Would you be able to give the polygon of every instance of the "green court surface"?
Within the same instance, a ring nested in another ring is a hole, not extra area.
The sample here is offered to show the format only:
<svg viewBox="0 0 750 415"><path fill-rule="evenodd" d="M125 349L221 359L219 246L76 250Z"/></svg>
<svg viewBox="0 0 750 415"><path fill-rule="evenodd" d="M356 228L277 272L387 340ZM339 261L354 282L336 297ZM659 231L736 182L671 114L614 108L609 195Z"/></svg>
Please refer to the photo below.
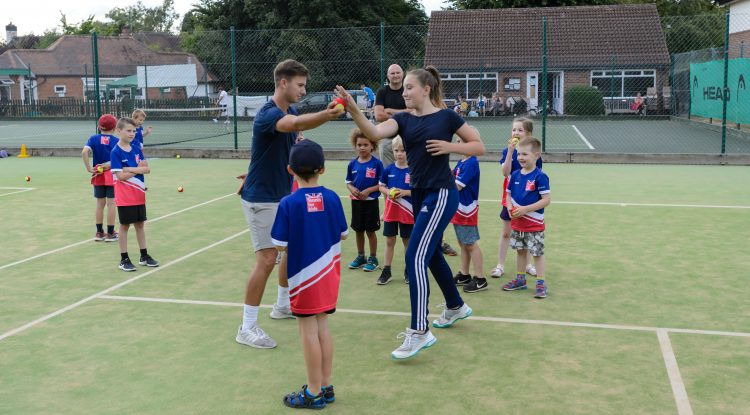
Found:
<svg viewBox="0 0 750 415"><path fill-rule="evenodd" d="M546 129L546 152L564 152L647 154L719 154L721 150L721 132L719 127L674 119L633 117L618 119L577 119L573 118L549 119ZM225 125L224 120L204 120L147 120L146 125L154 126L153 133L145 139L146 145L170 148L231 149L235 147L234 122ZM0 122L0 147L19 147L22 143L30 147L82 147L90 135L95 133L93 121L47 121L13 119ZM497 151L507 146L512 122L512 118L466 118L467 122L477 127L488 149ZM328 149L349 149L348 136L354 125L352 121L335 121L306 132L304 136L315 140ZM730 154L750 154L750 134L729 127L726 142L726 152ZM248 119L237 120L237 149L248 149L250 145L252 121ZM541 120L535 120L535 136L542 138Z"/></svg>
<svg viewBox="0 0 750 415"><path fill-rule="evenodd" d="M507 277L490 280L490 290L462 295L475 314L448 329L432 329L439 342L410 360L393 361L389 353L401 343L394 337L410 324L408 286L402 282L403 248L397 244L393 282L382 287L374 284L379 274L343 269L338 311L330 318L335 348L333 380L337 401L323 411L340 414L428 413L507 414L746 414L750 412L750 306L748 302L750 258L744 237L750 226L750 193L742 190L750 175L748 167L700 166L545 164L551 180L552 203L546 211L549 298L535 301L532 291L502 292ZM296 322L271 320L267 315L277 293L273 279L268 284L258 322L280 345L271 351L254 349L235 343L246 279L254 263L249 236L236 191L246 160L151 159L152 174L147 176L148 249L163 265L130 273L118 271L118 244L93 242L93 200L87 174L77 158L0 159L0 214L2 218L0 274L0 414L116 414L295 413L282 405L281 397L306 382ZM482 162L480 228L485 274L495 265L499 232L500 165ZM345 162L329 162L321 183L344 195ZM342 263L349 263L356 251L353 237L343 242ZM430 312L439 313L440 293L433 281ZM454 231L449 226L445 240L457 247ZM511 251L504 264L512 272L516 258ZM133 232L129 252L138 253ZM379 236L381 265L385 240ZM448 258L455 272L459 258Z"/></svg>

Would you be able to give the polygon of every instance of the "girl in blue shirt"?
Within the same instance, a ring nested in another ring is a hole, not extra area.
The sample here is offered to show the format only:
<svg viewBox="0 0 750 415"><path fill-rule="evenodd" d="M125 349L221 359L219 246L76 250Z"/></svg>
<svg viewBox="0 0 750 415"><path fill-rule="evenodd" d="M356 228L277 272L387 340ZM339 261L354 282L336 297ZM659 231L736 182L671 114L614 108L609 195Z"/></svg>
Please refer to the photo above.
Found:
<svg viewBox="0 0 750 415"><path fill-rule="evenodd" d="M449 327L459 320L470 316L473 310L463 301L454 283L451 270L439 246L444 231L456 211L458 204L458 193L449 163L449 153L456 153L472 156L483 155L484 146L477 132L464 122L455 112L445 108L439 72L433 67L429 67L410 71L405 78L403 95L408 111L396 114L390 119L378 125L371 124L359 110L356 103L343 87L337 86L337 93L347 101L346 108L361 131L371 139L378 140L401 135L411 171L412 202L415 218L415 223L405 256L410 285L411 308L411 326L397 336L404 339L403 344L390 354L396 359L404 359L414 356L422 349L432 346L437 340L429 329L427 320L429 291L427 277L428 266L439 286L446 301L446 307L441 316L432 322L435 328ZM454 133L462 139L462 144L452 143Z"/></svg>

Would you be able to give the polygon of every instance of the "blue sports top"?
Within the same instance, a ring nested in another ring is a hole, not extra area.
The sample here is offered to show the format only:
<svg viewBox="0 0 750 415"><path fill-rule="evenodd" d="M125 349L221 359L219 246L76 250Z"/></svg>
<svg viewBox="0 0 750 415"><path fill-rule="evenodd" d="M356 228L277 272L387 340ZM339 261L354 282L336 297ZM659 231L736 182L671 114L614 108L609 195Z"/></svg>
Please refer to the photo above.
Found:
<svg viewBox="0 0 750 415"><path fill-rule="evenodd" d="M278 121L288 114L297 115L297 110L291 106L286 114L278 107L274 101L270 99L257 113L253 125L253 133L251 147L251 160L248 171L248 175L243 185L241 196L244 200L254 203L276 203L291 192L292 177L287 171L290 151L298 136L298 132L286 133L277 131L275 127Z"/></svg>
<svg viewBox="0 0 750 415"><path fill-rule="evenodd" d="M454 134L465 122L458 114L451 110L442 109L434 113L420 116L413 115L407 112L396 113L392 118L398 123L398 133L403 141L411 176L411 187L425 189L455 188L454 178L449 163L449 154L434 156L426 151L426 140L435 139L451 142Z"/></svg>

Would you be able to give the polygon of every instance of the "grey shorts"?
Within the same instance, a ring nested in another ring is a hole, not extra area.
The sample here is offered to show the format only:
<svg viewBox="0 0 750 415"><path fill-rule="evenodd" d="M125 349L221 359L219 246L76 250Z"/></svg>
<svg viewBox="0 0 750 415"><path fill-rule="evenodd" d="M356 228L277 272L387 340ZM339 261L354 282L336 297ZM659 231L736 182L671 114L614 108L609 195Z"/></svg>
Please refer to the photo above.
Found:
<svg viewBox="0 0 750 415"><path fill-rule="evenodd" d="M532 256L537 257L544 255L544 231L534 232L523 232L512 230L510 237L510 247L515 250L528 250Z"/></svg>
<svg viewBox="0 0 750 415"><path fill-rule="evenodd" d="M458 242L464 245L472 245L479 241L480 237L477 226L472 226L458 225L454 224L455 231Z"/></svg>
<svg viewBox="0 0 750 415"><path fill-rule="evenodd" d="M241 199L242 206L250 232L254 251L256 252L263 249L276 248L272 242L271 237L271 231L276 215L279 203L256 203L248 202L243 199Z"/></svg>
<svg viewBox="0 0 750 415"><path fill-rule="evenodd" d="M378 145L380 154L380 159L385 167L391 164L395 163L395 157L393 153L392 146L392 139L384 139L379 141Z"/></svg>

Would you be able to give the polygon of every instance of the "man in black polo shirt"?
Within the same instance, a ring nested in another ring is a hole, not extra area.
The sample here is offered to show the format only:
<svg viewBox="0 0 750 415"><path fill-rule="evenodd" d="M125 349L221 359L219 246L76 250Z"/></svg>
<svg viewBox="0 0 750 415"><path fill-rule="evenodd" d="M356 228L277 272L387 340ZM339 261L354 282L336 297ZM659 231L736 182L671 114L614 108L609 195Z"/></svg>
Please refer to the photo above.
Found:
<svg viewBox="0 0 750 415"><path fill-rule="evenodd" d="M377 122L382 122L387 120L395 114L407 110L403 96L403 83L404 73L402 68L397 64L392 64L388 69L387 76L388 84L383 86L377 91L374 109L375 113L375 118ZM391 145L391 140L381 140L380 145L380 158L383 163L384 167L386 167L395 161Z"/></svg>

